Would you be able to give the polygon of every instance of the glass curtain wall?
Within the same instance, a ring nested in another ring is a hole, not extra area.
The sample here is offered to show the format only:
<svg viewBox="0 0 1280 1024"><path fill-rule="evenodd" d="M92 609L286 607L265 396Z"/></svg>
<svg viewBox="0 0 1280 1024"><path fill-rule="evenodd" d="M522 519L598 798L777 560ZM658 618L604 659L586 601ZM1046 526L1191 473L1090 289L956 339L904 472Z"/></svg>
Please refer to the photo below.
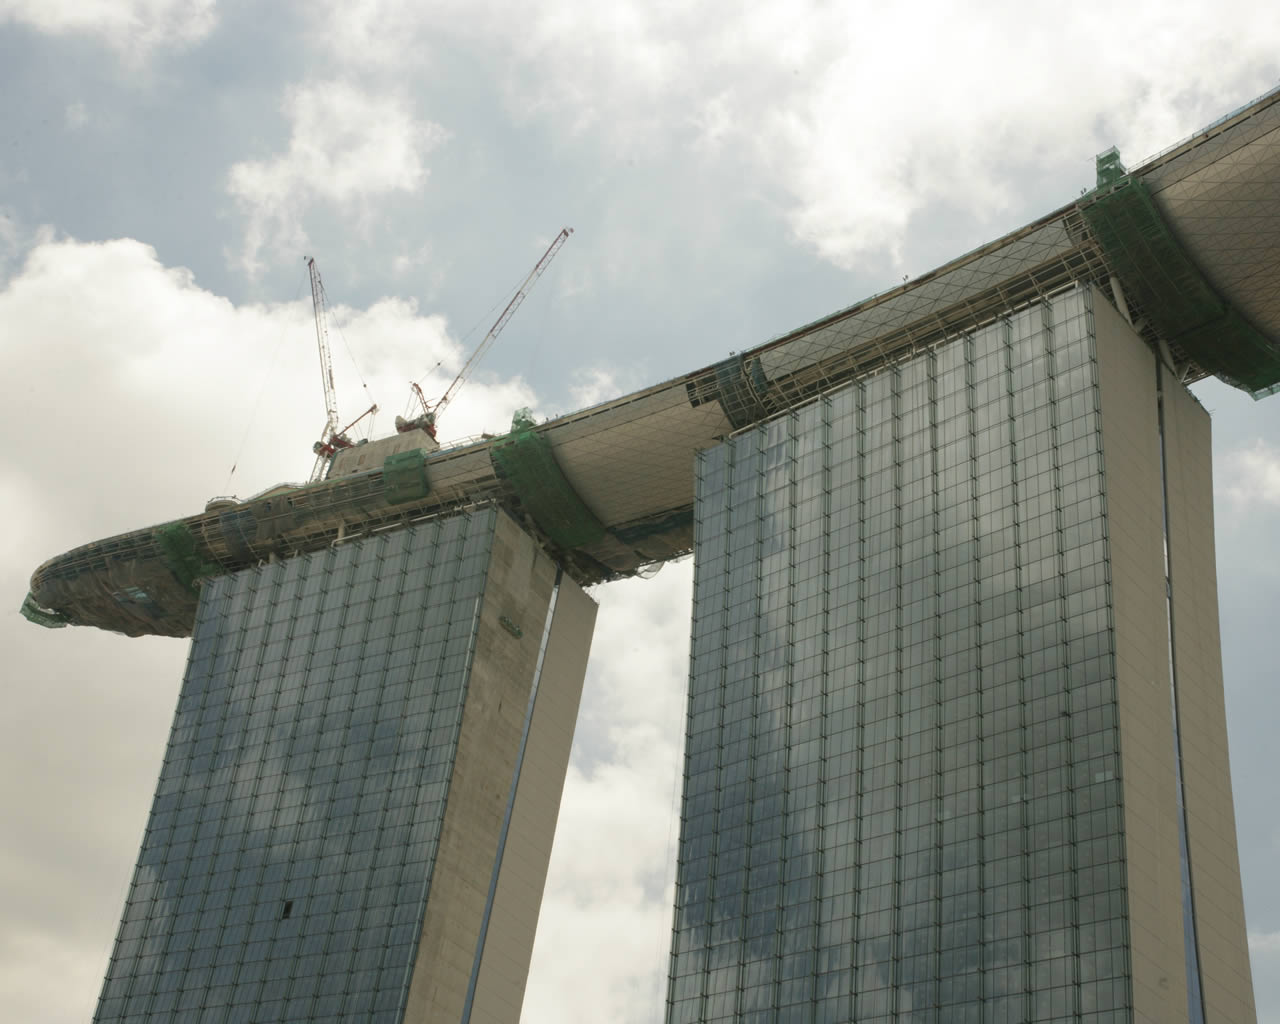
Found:
<svg viewBox="0 0 1280 1024"><path fill-rule="evenodd" d="M202 590L189 659L157 791L95 1021L131 1023L250 1024L263 1021L397 1024L419 933L461 719L479 605L488 566L495 514L491 509L422 524L212 580Z"/></svg>
<svg viewBox="0 0 1280 1024"><path fill-rule="evenodd" d="M696 563L686 764L667 1022L1017 1024L1028 1021L1115 1024L1129 1020L1123 853L1096 365L1089 293L1071 291L852 384L701 454L697 464Z"/></svg>

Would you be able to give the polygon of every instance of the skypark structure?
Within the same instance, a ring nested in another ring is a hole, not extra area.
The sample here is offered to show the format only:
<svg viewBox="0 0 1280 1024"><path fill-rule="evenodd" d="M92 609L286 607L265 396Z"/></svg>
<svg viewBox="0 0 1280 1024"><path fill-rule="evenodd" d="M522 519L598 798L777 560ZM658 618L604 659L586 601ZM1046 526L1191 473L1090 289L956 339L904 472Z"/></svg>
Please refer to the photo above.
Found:
<svg viewBox="0 0 1280 1024"><path fill-rule="evenodd" d="M1254 1019L1229 777L1217 612L1208 416L1185 386L1214 375L1261 398L1280 386L1280 101L1274 92L1130 172L1113 151L1099 158L1097 188L1072 203L925 276L711 367L541 425L518 416L509 435L445 451L411 431L339 453L325 478L78 548L37 568L24 612L37 622L194 638L170 746L98 1013L98 1021L517 1021L595 609L581 589L693 551L695 578L685 780L667 1016L670 1022L1240 1022Z"/></svg>

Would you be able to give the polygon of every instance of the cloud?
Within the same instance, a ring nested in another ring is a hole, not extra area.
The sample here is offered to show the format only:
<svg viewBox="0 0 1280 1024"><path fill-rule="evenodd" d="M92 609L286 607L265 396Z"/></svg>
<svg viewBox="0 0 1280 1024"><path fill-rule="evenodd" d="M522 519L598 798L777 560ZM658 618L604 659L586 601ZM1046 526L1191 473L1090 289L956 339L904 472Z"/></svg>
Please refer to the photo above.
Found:
<svg viewBox="0 0 1280 1024"><path fill-rule="evenodd" d="M429 243L424 243L415 247L410 246L407 242L401 241L399 251L392 261L392 272L396 277L401 277L407 274L421 272L423 268L429 267L434 254Z"/></svg>
<svg viewBox="0 0 1280 1024"><path fill-rule="evenodd" d="M1240 504L1262 504L1280 506L1280 449L1258 438L1252 447L1233 451L1220 460L1217 476L1219 490L1233 502Z"/></svg>
<svg viewBox="0 0 1280 1024"><path fill-rule="evenodd" d="M10 437L35 433L41 444L9 451L0 479L12 474L46 483L10 520L37 534L47 534L53 522L66 522L68 544L170 515L189 513L220 487L233 462L238 468L231 485L244 495L286 478L304 478L324 416L310 298L286 304L236 304L199 286L188 270L163 266L149 245L122 238L108 242L46 241L36 246L0 293L0 374L15 384L1 414ZM335 302L328 317L341 418L352 420L374 399L382 406L381 431L390 431L390 418L409 396L408 379L422 376L427 395L441 394L462 362L462 350L442 317L421 315L412 301L386 298L362 309ZM472 381L451 407L442 426L445 437L505 429L514 408L538 402L521 380L489 376ZM81 494L100 493L132 494L129 501L104 506L82 502ZM151 466L168 465L163 479L155 479ZM69 467L65 474L48 474L50 464Z"/></svg>
<svg viewBox="0 0 1280 1024"><path fill-rule="evenodd" d="M370 91L349 82L335 80L303 84L288 91L283 107L291 128L286 152L261 160L247 160L232 165L226 187L248 220L240 262L251 275L261 270L263 249L300 258L308 241L302 220L313 205L325 204L349 218L369 215L373 201L392 193L416 193L428 178L425 156L446 138L447 133L438 125L415 116L408 101L400 96Z"/></svg>
<svg viewBox="0 0 1280 1024"><path fill-rule="evenodd" d="M0 205L0 287L4 284L29 252L41 244L52 240L55 231L50 225L40 225L33 228L11 207ZM0 188L5 184L0 175Z"/></svg>
<svg viewBox="0 0 1280 1024"><path fill-rule="evenodd" d="M619 386L615 372L608 369L596 367L587 369L579 369L574 371L570 388L570 394L576 408L587 408L607 399L624 393L625 389Z"/></svg>
<svg viewBox="0 0 1280 1024"><path fill-rule="evenodd" d="M0 206L0 275L4 272L8 264L17 257L20 251L20 229L16 214Z"/></svg>
<svg viewBox="0 0 1280 1024"><path fill-rule="evenodd" d="M89 118L88 111L84 103L80 101L76 101L65 106L64 115L66 126L73 131L83 128L88 122Z"/></svg>
<svg viewBox="0 0 1280 1024"><path fill-rule="evenodd" d="M201 41L212 31L216 23L215 0L0 0L0 23L13 22L45 34L57 36L80 35L95 37L124 56L137 61L160 49L182 49Z"/></svg>
<svg viewBox="0 0 1280 1024"><path fill-rule="evenodd" d="M652 580L623 581L596 589L593 595L601 603L575 741L539 923L522 1019L527 1024L594 1024L598 1021L642 1024L662 1018L670 943L683 742L692 562L668 565Z"/></svg>
<svg viewBox="0 0 1280 1024"><path fill-rule="evenodd" d="M1279 68L1280 19L1246 0L1211 7L1144 0L1123 6L1087 0L1041 15L1012 0L966 5L827 4L818 0L765 0L748 6L721 0L694 5L623 0L608 4L551 0L512 20L501 0L411 6L398 0L365 0L314 6L313 35L325 51L352 66L409 68L431 46L458 45L488 53L509 108L522 118L546 118L579 137L594 132L615 159L730 160L787 221L795 238L838 267L901 263L908 226L927 216L976 220L974 242L1037 180L1053 173L1074 186L1092 184L1094 154L1114 143L1134 163L1274 82Z"/></svg>
<svg viewBox="0 0 1280 1024"><path fill-rule="evenodd" d="M982 8L886 6L860 10L838 6L808 20L793 50L817 62L797 65L794 85L766 107L762 125L750 125L757 146L790 196L788 217L797 236L834 264L852 268L880 250L899 256L897 242L915 219L932 210L960 211L987 222L1005 213L1037 168L1076 168L1080 184L1092 184L1092 155L1114 142L1132 164L1198 126L1225 106L1230 96L1262 90L1274 76L1280 25L1270 18L1255 38L1227 40L1221 29L1223 12L1138 3L1122 10L1096 3L1073 4L1044 19L1028 18L1025 4L991 3ZM1063 53L1088 54L1086 75L1079 64L1060 59ZM1141 30L1159 21L1170 31ZM1132 18L1134 35L1121 27Z"/></svg>
<svg viewBox="0 0 1280 1024"><path fill-rule="evenodd" d="M1258 1011L1258 1024L1280 1024L1280 931L1251 930L1248 936L1249 948L1255 999Z"/></svg>
<svg viewBox="0 0 1280 1024"><path fill-rule="evenodd" d="M1252 956L1265 955L1280 955L1280 931L1274 932L1250 932L1248 936L1248 944Z"/></svg>

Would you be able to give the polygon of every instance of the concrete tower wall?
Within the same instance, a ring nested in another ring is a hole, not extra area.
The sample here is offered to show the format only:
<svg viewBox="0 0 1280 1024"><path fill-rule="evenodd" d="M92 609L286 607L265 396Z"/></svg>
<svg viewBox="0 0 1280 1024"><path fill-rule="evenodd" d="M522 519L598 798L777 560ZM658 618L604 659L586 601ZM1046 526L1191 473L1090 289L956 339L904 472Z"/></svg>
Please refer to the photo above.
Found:
<svg viewBox="0 0 1280 1024"><path fill-rule="evenodd" d="M1249 959L1231 783L1225 711L1215 556L1210 419L1208 412L1165 373L1164 418L1169 491L1172 598L1188 834L1207 1022L1253 1021L1256 1016Z"/></svg>
<svg viewBox="0 0 1280 1024"><path fill-rule="evenodd" d="M566 576L561 581L525 753L483 953L470 1024L501 1024L518 1021L568 762L597 606Z"/></svg>
<svg viewBox="0 0 1280 1024"><path fill-rule="evenodd" d="M1180 819L1170 678L1169 611L1165 590L1164 513L1167 486L1169 566L1177 691L1177 714L1199 971L1206 1022L1245 1022L1255 1020L1231 792L1218 619L1212 499L1211 426L1208 414L1139 338L1111 305L1094 302L1098 355L1115 628L1135 1020L1159 1022L1188 1020L1188 1007L1179 834Z"/></svg>
<svg viewBox="0 0 1280 1024"><path fill-rule="evenodd" d="M1106 508L1115 639L1115 669L1120 727L1121 776L1124 788L1124 822L1130 950L1135 1021L1186 1022L1188 1015L1179 852L1178 800L1175 774L1163 544L1163 503L1155 357L1109 304L1098 299L1094 304L1106 486Z"/></svg>
<svg viewBox="0 0 1280 1024"><path fill-rule="evenodd" d="M462 724L449 799L404 1021L408 1024L452 1021L514 1024L518 1021L597 607L507 516L500 516L494 536L493 553L478 622L468 701Z"/></svg>

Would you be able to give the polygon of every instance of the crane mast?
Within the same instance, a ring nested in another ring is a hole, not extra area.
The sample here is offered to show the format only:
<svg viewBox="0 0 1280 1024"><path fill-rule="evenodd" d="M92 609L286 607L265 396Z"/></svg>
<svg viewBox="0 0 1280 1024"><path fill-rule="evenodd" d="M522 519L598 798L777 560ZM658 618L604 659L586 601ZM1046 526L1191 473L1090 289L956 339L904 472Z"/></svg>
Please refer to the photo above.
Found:
<svg viewBox="0 0 1280 1024"><path fill-rule="evenodd" d="M436 435L436 424L439 417L464 384L471 372L492 345L551 261L573 232L572 227L565 227L558 234L534 266L488 332L473 352L448 388L434 406L429 406L416 382L411 385L424 409L423 415L409 421L397 418L396 429L402 432L419 427L425 430L434 439Z"/></svg>
<svg viewBox="0 0 1280 1024"><path fill-rule="evenodd" d="M315 326L326 412L326 420L321 437L313 446L316 459L309 480L318 481L336 450L351 447L347 432L367 416L377 411L376 403L354 421L340 430L331 352L328 335L325 291L319 270L314 258L308 257L307 262L310 278Z"/></svg>
<svg viewBox="0 0 1280 1024"><path fill-rule="evenodd" d="M308 257L307 262L310 278L316 334L326 413L326 420L321 439L327 440L337 433L339 425L331 354L328 336L324 289L320 273L314 258Z"/></svg>

